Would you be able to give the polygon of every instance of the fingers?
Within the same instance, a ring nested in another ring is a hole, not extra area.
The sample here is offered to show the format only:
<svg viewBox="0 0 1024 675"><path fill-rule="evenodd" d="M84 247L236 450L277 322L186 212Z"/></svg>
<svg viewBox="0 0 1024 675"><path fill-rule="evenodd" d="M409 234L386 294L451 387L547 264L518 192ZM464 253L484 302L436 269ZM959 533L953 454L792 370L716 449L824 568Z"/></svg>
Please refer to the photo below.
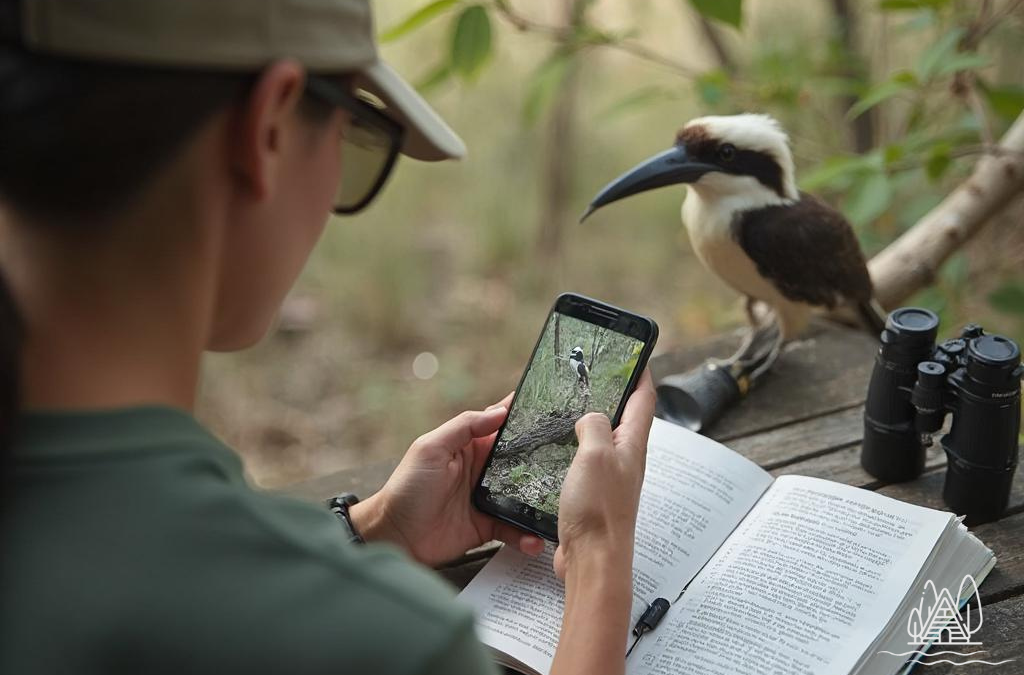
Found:
<svg viewBox="0 0 1024 675"><path fill-rule="evenodd" d="M493 404L486 409L488 411L494 408L501 407L508 409L510 406L515 393L514 389L513 391L508 393L502 400L497 403Z"/></svg>
<svg viewBox="0 0 1024 675"><path fill-rule="evenodd" d="M544 540L539 537L525 532L513 526L503 523L496 523L494 530L494 538L516 548L523 553L528 555L535 556L543 552L545 545Z"/></svg>
<svg viewBox="0 0 1024 675"><path fill-rule="evenodd" d="M554 553L553 564L554 571L558 579L565 581L566 571L566 565L564 549L560 544Z"/></svg>
<svg viewBox="0 0 1024 675"><path fill-rule="evenodd" d="M619 426L616 433L620 439L630 443L633 447L646 448L655 408L656 396L649 370L645 369L635 390L628 400Z"/></svg>
<svg viewBox="0 0 1024 675"><path fill-rule="evenodd" d="M466 411L417 439L416 444L442 447L452 449L464 447L476 438L485 437L495 432L502 424L507 414L507 409L501 405L484 411Z"/></svg>

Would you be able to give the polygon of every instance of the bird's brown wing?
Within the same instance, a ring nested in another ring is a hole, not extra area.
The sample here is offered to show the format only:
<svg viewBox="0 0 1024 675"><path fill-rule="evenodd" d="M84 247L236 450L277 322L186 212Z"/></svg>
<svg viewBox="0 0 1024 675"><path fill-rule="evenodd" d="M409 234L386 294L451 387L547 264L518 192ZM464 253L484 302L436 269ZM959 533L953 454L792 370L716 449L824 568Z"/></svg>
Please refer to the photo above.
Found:
<svg viewBox="0 0 1024 675"><path fill-rule="evenodd" d="M732 221L733 236L744 251L755 263L760 274L770 280L786 298L832 309L841 302L869 302L872 296L872 287L864 256L850 224L840 213L807 194L801 192L801 200L795 204L774 206L738 213Z"/></svg>

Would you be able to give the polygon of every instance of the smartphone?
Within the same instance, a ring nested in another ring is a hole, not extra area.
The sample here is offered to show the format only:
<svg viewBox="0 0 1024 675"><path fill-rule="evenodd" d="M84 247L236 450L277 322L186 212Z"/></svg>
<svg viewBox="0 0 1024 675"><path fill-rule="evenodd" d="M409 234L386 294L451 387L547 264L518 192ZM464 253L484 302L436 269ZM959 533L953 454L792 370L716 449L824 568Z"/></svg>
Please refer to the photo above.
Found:
<svg viewBox="0 0 1024 675"><path fill-rule="evenodd" d="M603 412L617 426L629 395L633 391L656 343L659 328L653 320L577 294L565 293L556 299L511 403L507 419L498 432L490 456L471 498L477 509L552 541L557 541L557 516L562 483L578 446L574 423L588 412Z"/></svg>

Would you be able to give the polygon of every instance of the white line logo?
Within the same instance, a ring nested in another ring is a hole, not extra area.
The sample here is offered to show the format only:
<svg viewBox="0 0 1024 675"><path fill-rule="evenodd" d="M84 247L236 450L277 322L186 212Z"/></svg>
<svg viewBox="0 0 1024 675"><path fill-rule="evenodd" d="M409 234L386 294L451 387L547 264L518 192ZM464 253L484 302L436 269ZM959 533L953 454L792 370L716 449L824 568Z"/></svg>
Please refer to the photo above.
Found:
<svg viewBox="0 0 1024 675"><path fill-rule="evenodd" d="M926 659L939 656L968 657L987 653L983 650L964 652L949 650L927 653L928 648L933 645L944 647L960 647L981 646L982 642L972 640L972 636L980 630L984 620L977 585L972 575L965 575L955 596L946 587L939 590L930 579L926 582L917 607L912 610L906 627L910 640L907 644L920 649L901 653L885 651L878 652L895 656L913 656L921 665L928 666L944 663L956 666L971 664L1000 665L1014 661L1010 659L994 662L976 659L957 661L946 658L931 660ZM958 600L968 592L962 615L958 608ZM930 592L930 602L926 603Z"/></svg>
<svg viewBox="0 0 1024 675"><path fill-rule="evenodd" d="M926 645L930 644L954 646L979 645L982 643L971 641L971 636L979 630L983 622L983 615L975 581L971 575L966 575L961 584L957 597L963 597L964 591L973 588L970 598L965 608L965 616L961 617L956 604L948 588L943 588L939 593L931 580L927 581L918 607L912 610L907 626L907 632L911 638L910 645ZM933 598L930 607L924 608L924 598L930 588ZM972 618L972 600L977 600L976 610Z"/></svg>

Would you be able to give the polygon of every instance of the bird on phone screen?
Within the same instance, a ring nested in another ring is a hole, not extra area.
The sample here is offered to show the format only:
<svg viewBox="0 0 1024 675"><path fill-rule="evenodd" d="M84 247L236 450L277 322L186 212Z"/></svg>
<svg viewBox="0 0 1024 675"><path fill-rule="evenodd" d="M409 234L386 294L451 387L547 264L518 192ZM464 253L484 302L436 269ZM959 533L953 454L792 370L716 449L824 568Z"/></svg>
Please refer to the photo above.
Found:
<svg viewBox="0 0 1024 675"><path fill-rule="evenodd" d="M570 368L577 379L577 383L586 387L590 387L589 376L589 370L584 360L583 351L581 347L577 346L572 349L569 356L569 364Z"/></svg>

